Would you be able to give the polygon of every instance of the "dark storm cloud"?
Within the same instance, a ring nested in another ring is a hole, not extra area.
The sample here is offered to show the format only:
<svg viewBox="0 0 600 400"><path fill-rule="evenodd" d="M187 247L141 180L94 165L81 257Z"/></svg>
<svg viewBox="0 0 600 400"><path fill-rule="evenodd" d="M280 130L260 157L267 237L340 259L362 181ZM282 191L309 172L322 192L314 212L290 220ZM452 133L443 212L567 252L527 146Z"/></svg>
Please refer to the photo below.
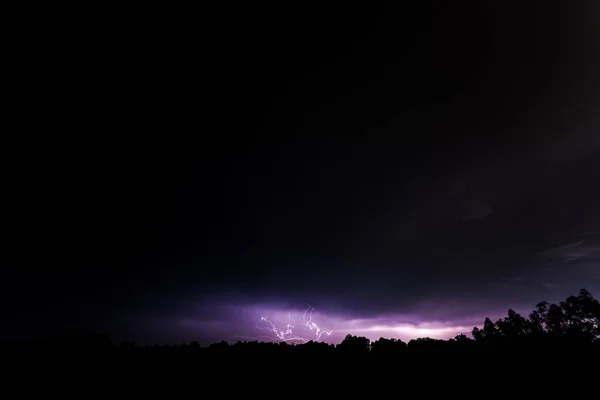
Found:
<svg viewBox="0 0 600 400"><path fill-rule="evenodd" d="M597 264L600 249L592 238L541 252L531 252L536 263L530 274L474 285L464 284L430 283L416 291L404 292L400 281L385 287L380 279L372 284L380 292L379 296L373 294L368 283L365 291L343 291L341 285L322 290L308 291L299 295L297 291L272 291L256 295L245 293L229 287L214 286L209 290L187 291L161 299L163 306L142 317L137 310L127 317L131 325L152 331L149 341L184 341L199 340L204 343L226 340L233 342L239 340L278 340L272 332L261 330L261 317L266 316L281 329L285 327L290 316L300 322L310 299L318 304L313 318L321 328L334 331L321 339L330 342L338 342L347 334L358 334L374 339L381 337L394 337L406 340L419 336L446 338L462 333L469 333L472 327L481 325L485 317L501 318L509 307L526 316L540 300L558 301L578 290L584 281L593 294L600 287L593 285L594 273L598 274ZM296 333L311 340L314 333L298 323ZM548 265L549 259L557 265Z"/></svg>
<svg viewBox="0 0 600 400"><path fill-rule="evenodd" d="M600 258L600 245L596 244L587 244L582 241L578 241L578 242L567 244L538 253L538 256L546 261L549 266L555 263L569 263L581 260L594 260Z"/></svg>
<svg viewBox="0 0 600 400"><path fill-rule="evenodd" d="M192 282L172 293L155 295L153 310L148 311L144 304L124 317L135 330L151 326L155 341L183 341L199 339L209 342L224 339L230 341L261 336L257 328L263 315L270 315L283 327L290 312L301 315L306 303L316 307L315 319L335 332L324 340L339 341L346 333L363 334L375 339L381 336L407 338L418 336L448 337L467 332L486 317L499 318L511 307L526 316L540 300L558 301L585 286L594 293L600 289L597 266L599 248L594 238L598 199L593 183L597 173L593 135L586 132L576 135L576 144L560 139L505 151L502 156L479 162L471 169L460 171L450 170L438 180L416 182L408 193L399 193L392 189L383 194L375 219L361 219L354 243L350 241L335 258L317 257L298 259L292 250L265 261L235 261L248 270L239 276L232 274L224 285L198 285ZM481 217L465 221L465 209Z"/></svg>
<svg viewBox="0 0 600 400"><path fill-rule="evenodd" d="M474 201L476 202L471 202L470 209L469 213L463 216L463 220L468 221L475 220L479 220L484 218L492 214L492 207L479 201Z"/></svg>
<svg viewBox="0 0 600 400"><path fill-rule="evenodd" d="M556 45L557 54L545 57L540 41L547 27L523 39L531 48L519 49L519 58L498 63L517 70L505 87L499 88L493 83L507 78L504 71L493 69L477 90L466 89L445 99L399 111L393 118L367 130L368 137L382 138L378 146L357 139L355 146L335 145L321 153L332 163L312 161L303 165L323 164L327 167L307 175L301 182L332 177L321 186L297 186L295 191L305 203L289 202L290 213L298 213L300 222L289 216L289 230L309 233L299 238L294 236L282 247L277 234L264 245L275 249L257 284L274 297L304 302L317 302L338 312L362 316L380 313L423 313L441 319L444 312L449 319L490 308L534 304L544 292L543 281L530 283L539 289L507 287L501 282L520 276L541 274L544 268L537 258L537 253L577 232L596 229L598 194L594 187L598 169L596 159L600 146L597 130L597 81L590 66L596 62L590 52L570 49L570 43L579 43L580 26L571 23L565 15L564 29L569 30ZM436 132L434 145L404 144L384 139L412 131L415 135ZM539 85L543 95L530 93L530 83L547 73L550 78ZM335 190L335 202L314 193ZM312 202L319 204L318 218L310 215ZM320 248L308 257L304 251L306 242L309 249ZM319 129L308 121L305 130ZM429 301L438 305L430 308L421 305Z"/></svg>
<svg viewBox="0 0 600 400"><path fill-rule="evenodd" d="M153 339L161 337L173 341L185 341L198 340L204 344L221 340L233 341L244 340L280 340L276 332L271 329L274 325L281 333L289 323L293 328L293 336L299 335L307 340L319 340L337 343L347 334L358 334L374 340L380 337L393 337L408 340L412 338L426 336L440 338L449 338L461 333L468 334L473 326L482 324L483 316L498 318L504 314L506 310L490 308L489 302L478 306L455 300L432 300L416 305L408 312L379 312L373 308L369 314L356 313L347 309L341 311L326 307L307 314L308 306L300 303L286 307L279 302L274 304L264 303L230 304L224 303L210 305L215 308L211 311L203 305L200 309L196 303L188 303L187 310L182 310L179 314L171 312L150 317L132 316L131 323L138 327L152 330ZM312 322L308 328L303 322ZM325 334L317 335L321 329ZM520 307L512 307L520 311Z"/></svg>
<svg viewBox="0 0 600 400"><path fill-rule="evenodd" d="M320 108L326 111L308 115L288 113L269 122L278 132L287 128L285 118L302 120L300 131L323 133L324 138L288 140L279 144L257 145L234 181L248 187L222 214L234 214L244 222L223 228L233 239L218 247L219 267L206 267L214 260L202 260L197 277L212 270L226 271L206 278L228 286L207 288L190 278L185 290L159 296L161 305L143 317L160 333L211 341L261 337L265 332L257 328L263 315L285 328L291 313L299 323L307 303L317 308L313 317L320 327L334 331L324 339L339 341L346 333L407 338L418 336L449 337L481 324L486 316L497 319L510 307L526 315L540 300L557 301L583 287L597 291L598 246L576 235L600 229L598 181L600 142L598 112L599 99L592 36L584 33L585 27L598 31L589 16L564 13L556 32L549 26L548 9L541 7L529 21L521 21L522 35L505 28L495 35L515 35L515 40L501 43L502 50L493 53L489 69L470 86L433 100L400 105L387 122L357 98L345 103L323 89L319 105L281 101L288 109ZM335 81L344 68L339 67L319 82ZM357 139L347 134L359 121L364 124ZM514 14L506 5L504 18Z"/></svg>
<svg viewBox="0 0 600 400"><path fill-rule="evenodd" d="M120 339L163 343L199 340L206 343L265 335L257 326L265 315L284 328L292 313L304 336L316 333L300 323L308 304L315 307L314 322L333 333L323 339L339 342L346 333L407 339L417 336L450 337L483 323L483 317L501 317L509 307L526 315L539 300L557 301L585 286L598 295L600 248L588 233L600 230L600 157L597 39L598 28L593 10L557 12L543 1L534 7L499 4L479 14L470 6L453 19L440 1L430 27L406 28L393 17L378 24L382 30L343 53L334 39L316 50L326 33L270 43L271 29L258 39L248 33L248 59L268 60L242 72L249 63L223 56L210 70L216 84L206 97L211 107L198 119L194 101L172 102L179 94L163 96L172 104L148 107L149 128L155 128L154 117L165 114L162 135L176 131L187 113L194 131L206 130L211 138L188 154L164 155L161 141L155 150L128 152L106 177L106 153L91 161L97 174L91 174L78 160L55 175L77 170L85 171L63 184L77 192L58 211L48 204L49 213L58 217L46 226L66 226L73 232L68 241L46 228L50 252L28 243L25 253L43 253L45 274L39 275L28 306L11 312L39 320L26 327L33 332L61 314L62 327L85 322ZM55 314L42 310L33 317L21 310L46 307L46 299L62 289L74 304ZM88 272L55 273L46 266L61 261L57 248L65 248L74 265L87 267L89 259L98 258ZM215 132L203 119L215 113ZM311 53L335 53L324 62ZM240 133L241 140L222 135L224 131ZM22 269L23 282L32 282L28 269ZM272 43L254 53L255 44ZM6 295L11 302L26 296ZM79 218L87 213L97 215L91 219ZM102 289L87 290L102 281ZM446 43L457 35L459 44ZM134 153L148 154L135 160Z"/></svg>
<svg viewBox="0 0 600 400"><path fill-rule="evenodd" d="M557 301L575 292L581 287L585 287L593 293L600 291L600 270L598 266L600 261L600 247L597 234L591 232L583 235L575 235L571 238L585 239L553 247L536 253L530 266L523 268L520 275L502 280L499 286L508 290L533 292L541 299Z"/></svg>

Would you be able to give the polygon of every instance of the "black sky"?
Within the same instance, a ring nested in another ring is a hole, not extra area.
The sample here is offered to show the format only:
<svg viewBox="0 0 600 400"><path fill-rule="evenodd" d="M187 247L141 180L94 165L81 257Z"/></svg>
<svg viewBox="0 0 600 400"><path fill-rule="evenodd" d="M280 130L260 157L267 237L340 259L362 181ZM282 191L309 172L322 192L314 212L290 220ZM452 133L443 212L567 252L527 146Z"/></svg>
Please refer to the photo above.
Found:
<svg viewBox="0 0 600 400"><path fill-rule="evenodd" d="M384 313L413 314L450 321L463 316L481 316L511 307L531 308L537 300L561 298L581 287L600 291L600 199L599 30L594 22L600 8L592 2L428 1L411 4L365 8L276 8L251 5L232 9L81 11L22 34L15 65L20 77L11 110L16 118L7 142L3 183L5 243L2 286L6 336L22 338L81 326L144 342L216 337L202 328L180 336L181 324L164 322L158 330L147 318L205 321L211 302L243 301L249 304L311 303L331 313L367 317Z"/></svg>

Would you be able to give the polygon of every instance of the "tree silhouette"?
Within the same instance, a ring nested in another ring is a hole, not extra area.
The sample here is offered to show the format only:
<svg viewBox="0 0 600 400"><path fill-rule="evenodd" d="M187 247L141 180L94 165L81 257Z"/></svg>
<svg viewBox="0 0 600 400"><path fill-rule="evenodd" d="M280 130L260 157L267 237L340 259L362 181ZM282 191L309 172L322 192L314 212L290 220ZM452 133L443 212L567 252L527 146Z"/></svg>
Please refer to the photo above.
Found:
<svg viewBox="0 0 600 400"><path fill-rule="evenodd" d="M509 338L515 338L523 336L529 334L531 330L528 323L526 319L511 309L509 309L507 317L498 320L495 325L497 328L498 332L502 337Z"/></svg>
<svg viewBox="0 0 600 400"><path fill-rule="evenodd" d="M368 354L370 350L370 340L365 337L359 337L348 334L344 339L337 347L340 353L354 354L358 355L363 354Z"/></svg>
<svg viewBox="0 0 600 400"><path fill-rule="evenodd" d="M544 300L536 305L536 310L532 311L529 317L531 330L532 334L538 336L542 335L548 332L548 327L547 323L548 317L548 308L549 304Z"/></svg>
<svg viewBox="0 0 600 400"><path fill-rule="evenodd" d="M394 354L403 352L407 350L407 344L401 340L393 339L386 339L382 337L372 343L371 348L371 354Z"/></svg>

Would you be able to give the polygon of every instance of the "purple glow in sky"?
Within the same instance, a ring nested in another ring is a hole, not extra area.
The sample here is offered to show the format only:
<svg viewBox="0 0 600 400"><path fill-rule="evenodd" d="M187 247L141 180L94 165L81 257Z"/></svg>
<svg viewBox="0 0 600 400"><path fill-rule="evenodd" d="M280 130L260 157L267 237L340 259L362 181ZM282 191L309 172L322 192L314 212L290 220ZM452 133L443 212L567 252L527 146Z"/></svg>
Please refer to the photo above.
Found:
<svg viewBox="0 0 600 400"><path fill-rule="evenodd" d="M340 302L339 298L331 295L331 299L316 298L315 306L309 306L293 295L276 298L254 298L238 294L219 292L209 297L192 298L183 294L179 301L167 300L161 306L144 315L121 315L120 321L114 321L128 329L122 336L115 332L115 339L124 340L134 337L144 338L136 341L140 344L200 342L203 346L224 340L230 343L241 341L259 341L300 343L312 340L335 344L340 343L346 335L364 336L372 341L382 338L395 338L407 342L412 339L426 337L438 339L449 339L461 334L470 335L474 326L481 327L486 317L495 320L505 317L510 307L526 318L538 302L544 300L555 303L578 291L577 282L570 285L548 285L528 285L530 277L519 277L488 286L489 299L481 298L478 293L463 293L461 297L446 295L429 295L405 304L399 303L392 307L385 302L378 303L363 299L364 303ZM520 295L522 284L529 288L527 296Z"/></svg>
<svg viewBox="0 0 600 400"><path fill-rule="evenodd" d="M292 315L292 311L288 314L286 323L281 325L270 317L266 316L261 316L260 323L255 327L264 333L258 336L241 336L240 339L248 340L267 341L276 341L298 343L305 343L311 341L323 341L323 336L331 336L333 331L324 329L318 326L313 319L314 308L310 306L302 313L301 321L296 322L296 317Z"/></svg>
<svg viewBox="0 0 600 400"><path fill-rule="evenodd" d="M336 344L342 341L347 334L366 337L373 341L382 337L399 339L406 341L421 337L448 339L460 334L470 335L473 326L482 324L485 316L463 316L451 321L398 314L373 315L369 317L359 318L343 313L322 311L309 307L305 309L298 308L291 309L268 305L255 304L251 305L226 305L218 307L218 317L209 320L203 319L184 318L179 321L180 329L206 337L207 343L225 340L231 343L238 341L270 341L274 342L285 341L291 343L302 343L310 340ZM502 316L506 313L499 311L488 316L496 319ZM210 338L205 335L210 331Z"/></svg>

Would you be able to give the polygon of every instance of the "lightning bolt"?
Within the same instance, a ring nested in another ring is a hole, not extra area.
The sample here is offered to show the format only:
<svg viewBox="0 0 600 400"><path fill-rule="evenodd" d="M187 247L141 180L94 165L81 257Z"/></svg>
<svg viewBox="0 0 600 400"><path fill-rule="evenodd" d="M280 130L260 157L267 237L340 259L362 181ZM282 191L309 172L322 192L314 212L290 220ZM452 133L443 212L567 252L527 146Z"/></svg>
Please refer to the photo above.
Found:
<svg viewBox="0 0 600 400"><path fill-rule="evenodd" d="M263 324L261 326L257 325L256 328L265 331L271 332L274 336L261 336L247 339L274 341L285 342L299 342L306 343L312 340L315 341L319 341L324 334L331 335L332 331L324 330L318 327L316 323L312 321L312 314L314 310L314 307L308 306L303 315L301 325L316 335L312 338L300 336L294 333L294 329L296 328L296 322L292 316L288 315L289 322L286 324L285 328L279 328L266 316L261 316L260 322Z"/></svg>
<svg viewBox="0 0 600 400"><path fill-rule="evenodd" d="M330 330L328 331L320 329L312 320L312 314L314 310L314 307L309 306L305 311L303 317L303 323L308 329L312 331L314 330L317 336L316 341L320 340L322 335L325 334L329 336L333 332ZM307 313L308 315L308 320L307 317Z"/></svg>

